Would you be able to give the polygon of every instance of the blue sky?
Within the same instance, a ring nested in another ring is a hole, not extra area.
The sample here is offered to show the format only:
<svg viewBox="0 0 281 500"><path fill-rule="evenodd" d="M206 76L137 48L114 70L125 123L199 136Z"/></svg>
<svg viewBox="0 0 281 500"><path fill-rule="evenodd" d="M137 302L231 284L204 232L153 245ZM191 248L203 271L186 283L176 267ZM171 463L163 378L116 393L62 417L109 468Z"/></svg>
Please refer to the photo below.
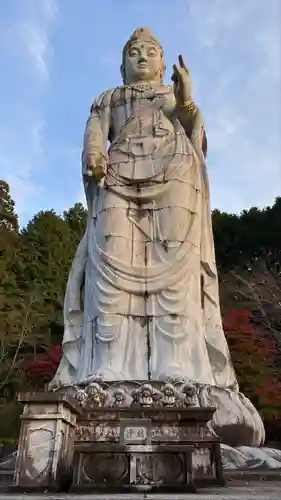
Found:
<svg viewBox="0 0 281 500"><path fill-rule="evenodd" d="M281 0L79 0L0 0L0 177L9 182L21 223L25 224L38 210L54 208L58 213L84 199L81 177L80 156L83 133L91 102L102 91L119 85L121 81L119 70L123 45L136 27L147 26L156 34L164 46L167 69L166 82L170 81L171 69L179 53L183 54L193 77L194 96L205 117L209 144L208 163L211 186L212 206L225 211L238 212L253 205L261 207L272 203L281 192Z"/></svg>

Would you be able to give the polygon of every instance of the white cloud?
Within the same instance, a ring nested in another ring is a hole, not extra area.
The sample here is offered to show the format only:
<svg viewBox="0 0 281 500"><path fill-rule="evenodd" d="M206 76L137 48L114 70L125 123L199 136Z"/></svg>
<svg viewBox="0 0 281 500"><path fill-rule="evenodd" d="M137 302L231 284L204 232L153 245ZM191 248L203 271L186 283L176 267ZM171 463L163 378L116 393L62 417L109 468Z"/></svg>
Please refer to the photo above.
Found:
<svg viewBox="0 0 281 500"><path fill-rule="evenodd" d="M207 123L209 150L209 168L211 183L212 205L221 209L238 212L253 205L261 207L273 203L275 197L280 195L281 189L281 9L280 1L272 0L266 4L260 0L248 0L244 3L237 0L214 0L208 7L206 0L198 0L190 3L190 16L189 21L196 44L196 52L199 56L201 64L196 67L194 82L198 89L198 99ZM200 57L205 53L205 63Z"/></svg>
<svg viewBox="0 0 281 500"><path fill-rule="evenodd" d="M21 39L23 43L21 50L25 58L30 60L31 65L33 70L43 77L47 78L49 77L48 66L48 57L50 50L50 45L47 33L43 29L42 31L42 26L36 24L36 22L26 22L19 25L18 31L19 39Z"/></svg>
<svg viewBox="0 0 281 500"><path fill-rule="evenodd" d="M10 2L11 12L2 28L1 43L2 41L2 51L4 50L8 56L14 58L19 65L23 64L28 66L28 71L32 73L34 77L42 76L48 78L48 70L49 60L52 52L49 36L49 29L54 21L58 12L55 0L42 0L38 1L32 0L27 0L23 3L19 1L13 0Z"/></svg>
<svg viewBox="0 0 281 500"><path fill-rule="evenodd" d="M41 2L41 8L42 14L44 19L50 22L54 21L58 13L58 8L57 4L55 0L44 0L42 1Z"/></svg>
<svg viewBox="0 0 281 500"><path fill-rule="evenodd" d="M37 198L42 188L36 185L32 175L42 167L44 160L44 113L42 107L37 101L37 96L44 93L48 87L50 60L52 52L50 36L50 31L57 14L57 7L54 0L27 0L23 1L11 0L7 17L2 24L3 28L0 33L0 41L3 65L2 75L4 76L1 83L5 89L0 94L0 103L2 110L0 130L0 146L1 150L0 163L1 176L10 183L12 194L16 202L16 209L23 218L28 209ZM10 64L4 67L5 60Z"/></svg>
<svg viewBox="0 0 281 500"><path fill-rule="evenodd" d="M249 0L242 2L230 0L214 0L210 3L205 0L197 0L189 2L189 21L191 26L192 24L194 38L203 46L208 49L214 50L216 46L220 42L227 32L234 29L240 21L242 17L245 17L251 8L251 1Z"/></svg>

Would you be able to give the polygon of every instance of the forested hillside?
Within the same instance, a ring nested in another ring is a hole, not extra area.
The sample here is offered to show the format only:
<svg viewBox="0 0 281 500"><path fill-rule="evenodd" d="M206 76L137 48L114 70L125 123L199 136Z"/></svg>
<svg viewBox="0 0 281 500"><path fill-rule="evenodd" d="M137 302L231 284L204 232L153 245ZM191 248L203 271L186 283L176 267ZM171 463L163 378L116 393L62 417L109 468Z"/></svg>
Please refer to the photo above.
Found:
<svg viewBox="0 0 281 500"><path fill-rule="evenodd" d="M54 374L61 355L60 344L63 332L62 312L65 286L74 252L84 232L87 214L82 204L78 203L60 216L53 211L38 212L25 228L20 229L15 207L7 183L0 180L0 380L0 440L16 438L20 407L15 402L16 394L21 390L41 390ZM213 225L220 282L222 311L225 330L241 388L257 407L264 418L269 438L276 439L277 431L281 435L281 208L281 198L277 198L273 206L260 210L253 208L238 215L213 211Z"/></svg>

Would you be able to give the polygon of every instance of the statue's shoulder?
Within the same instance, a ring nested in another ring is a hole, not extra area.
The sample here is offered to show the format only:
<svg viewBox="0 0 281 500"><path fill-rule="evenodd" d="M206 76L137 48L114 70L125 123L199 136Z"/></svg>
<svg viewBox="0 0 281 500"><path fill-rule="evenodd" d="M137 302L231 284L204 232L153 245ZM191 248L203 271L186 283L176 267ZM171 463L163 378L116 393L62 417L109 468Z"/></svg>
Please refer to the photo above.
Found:
<svg viewBox="0 0 281 500"><path fill-rule="evenodd" d="M95 109L100 109L110 106L111 100L111 98L115 90L115 88L114 88L103 92L95 99L91 107L91 112Z"/></svg>

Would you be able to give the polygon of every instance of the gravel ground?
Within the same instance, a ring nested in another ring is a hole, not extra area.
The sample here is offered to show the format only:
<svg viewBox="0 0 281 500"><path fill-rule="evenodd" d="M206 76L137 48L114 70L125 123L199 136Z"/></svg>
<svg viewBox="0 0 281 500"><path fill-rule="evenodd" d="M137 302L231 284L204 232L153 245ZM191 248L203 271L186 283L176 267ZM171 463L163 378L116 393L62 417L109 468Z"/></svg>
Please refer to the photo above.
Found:
<svg viewBox="0 0 281 500"><path fill-rule="evenodd" d="M253 499L264 500L281 500L281 482L272 482L265 484L258 483L246 486L228 486L225 488L210 488L198 491L198 494L160 494L156 495L148 493L146 497L144 494L111 495L89 494L84 495L72 494L20 494L0 493L0 500L79 500L141 500L146 498L148 500L232 500L249 500Z"/></svg>

